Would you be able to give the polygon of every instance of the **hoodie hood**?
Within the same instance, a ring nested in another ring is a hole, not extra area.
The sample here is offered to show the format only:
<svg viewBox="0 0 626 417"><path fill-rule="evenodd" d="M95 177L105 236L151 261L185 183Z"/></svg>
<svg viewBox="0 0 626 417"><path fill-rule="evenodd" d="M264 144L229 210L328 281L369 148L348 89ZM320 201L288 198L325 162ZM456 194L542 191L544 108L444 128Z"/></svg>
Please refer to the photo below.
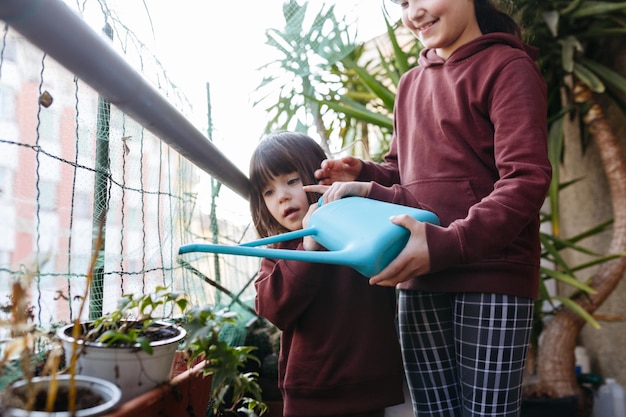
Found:
<svg viewBox="0 0 626 417"><path fill-rule="evenodd" d="M468 58L490 46L496 44L507 45L514 48L519 49L527 53L531 59L536 60L538 53L538 49L532 46L525 44L522 40L515 36L507 33L499 32L494 32L479 37L455 50L447 61L437 55L435 49L423 49L420 53L418 62L419 66L424 67L442 65L447 62L452 63L462 61Z"/></svg>

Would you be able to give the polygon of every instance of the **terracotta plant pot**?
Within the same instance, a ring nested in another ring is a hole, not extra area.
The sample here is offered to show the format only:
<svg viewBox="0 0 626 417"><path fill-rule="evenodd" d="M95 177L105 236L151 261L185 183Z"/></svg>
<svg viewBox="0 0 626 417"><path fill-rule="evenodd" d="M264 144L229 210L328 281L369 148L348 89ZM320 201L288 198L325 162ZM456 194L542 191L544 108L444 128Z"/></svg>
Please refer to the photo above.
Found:
<svg viewBox="0 0 626 417"><path fill-rule="evenodd" d="M172 370L172 378L170 383L159 386L120 405L120 407L110 413L106 414L106 417L139 417L172 416L180 417L205 416L209 401L212 379L211 375L203 377L204 360L190 369L178 374L182 369L181 363L185 359L175 360ZM176 356L182 358L182 352L178 351Z"/></svg>

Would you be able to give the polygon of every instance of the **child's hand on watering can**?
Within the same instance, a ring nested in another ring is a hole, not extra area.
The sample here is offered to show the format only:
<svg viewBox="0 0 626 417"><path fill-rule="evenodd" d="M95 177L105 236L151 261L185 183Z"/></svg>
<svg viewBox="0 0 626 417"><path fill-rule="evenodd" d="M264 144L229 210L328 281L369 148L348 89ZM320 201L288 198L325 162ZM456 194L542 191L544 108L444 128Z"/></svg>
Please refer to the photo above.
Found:
<svg viewBox="0 0 626 417"><path fill-rule="evenodd" d="M304 237L303 238L303 246L305 250L310 251L316 251L325 249L309 235ZM311 204L307 212L303 218L302 223L303 229L307 229L309 220L314 211L319 207L317 203Z"/></svg>
<svg viewBox="0 0 626 417"><path fill-rule="evenodd" d="M350 182L334 182L331 186L319 185L307 185L303 187L304 191L309 192L315 192L323 194L322 199L323 204L340 199L347 196L357 196L364 197L368 195L371 188L371 183L367 182L362 182L352 181Z"/></svg>
<svg viewBox="0 0 626 417"><path fill-rule="evenodd" d="M324 160L321 164L321 168L315 171L314 176L319 180L319 184L324 185L330 185L338 181L355 181L362 168L362 160L350 156L346 156L336 160Z"/></svg>
<svg viewBox="0 0 626 417"><path fill-rule="evenodd" d="M426 237L426 228L425 223L418 221L407 215L394 216L390 219L393 223L403 227L410 231L410 237L405 247L389 265L378 274L370 278L369 283L373 285L392 286L429 272L430 268L429 252Z"/></svg>

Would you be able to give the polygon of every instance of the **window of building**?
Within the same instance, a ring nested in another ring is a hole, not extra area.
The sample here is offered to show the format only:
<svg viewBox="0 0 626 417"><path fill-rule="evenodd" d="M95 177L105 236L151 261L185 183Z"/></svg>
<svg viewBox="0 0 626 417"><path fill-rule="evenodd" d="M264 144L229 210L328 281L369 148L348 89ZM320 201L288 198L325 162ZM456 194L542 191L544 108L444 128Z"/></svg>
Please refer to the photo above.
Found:
<svg viewBox="0 0 626 417"><path fill-rule="evenodd" d="M16 108L16 99L15 94L13 89L7 86L0 85L0 120L4 120L11 121L15 120Z"/></svg>
<svg viewBox="0 0 626 417"><path fill-rule="evenodd" d="M39 190L40 194L39 198L39 202L41 209L49 211L53 211L56 207L57 187L56 183L51 181L45 180L41 180L39 183Z"/></svg>
<svg viewBox="0 0 626 417"><path fill-rule="evenodd" d="M12 194L12 186L11 188L12 180L12 174L11 170L7 167L0 166L0 200L9 199Z"/></svg>

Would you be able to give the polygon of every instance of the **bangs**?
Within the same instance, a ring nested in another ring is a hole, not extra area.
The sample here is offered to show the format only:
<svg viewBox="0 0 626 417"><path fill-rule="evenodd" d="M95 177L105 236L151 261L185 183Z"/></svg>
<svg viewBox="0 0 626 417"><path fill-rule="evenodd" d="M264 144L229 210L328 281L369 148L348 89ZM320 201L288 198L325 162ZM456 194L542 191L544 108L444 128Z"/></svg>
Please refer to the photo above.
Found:
<svg viewBox="0 0 626 417"><path fill-rule="evenodd" d="M268 185L273 178L282 174L288 174L294 172L298 172L298 167L290 155L279 152L268 153L267 152L263 157L254 159L251 164L250 171L250 178L251 182L256 189L260 191Z"/></svg>
<svg viewBox="0 0 626 417"><path fill-rule="evenodd" d="M250 190L250 207L255 227L260 237L266 237L287 231L269 212L265 203L263 193L268 185L278 176L297 172L304 186L316 183L314 173L320 166L326 156L322 148L310 137L302 133L282 131L271 134L261 141L253 153L250 162L249 170ZM307 198L310 204L316 203L320 194L307 192Z"/></svg>

